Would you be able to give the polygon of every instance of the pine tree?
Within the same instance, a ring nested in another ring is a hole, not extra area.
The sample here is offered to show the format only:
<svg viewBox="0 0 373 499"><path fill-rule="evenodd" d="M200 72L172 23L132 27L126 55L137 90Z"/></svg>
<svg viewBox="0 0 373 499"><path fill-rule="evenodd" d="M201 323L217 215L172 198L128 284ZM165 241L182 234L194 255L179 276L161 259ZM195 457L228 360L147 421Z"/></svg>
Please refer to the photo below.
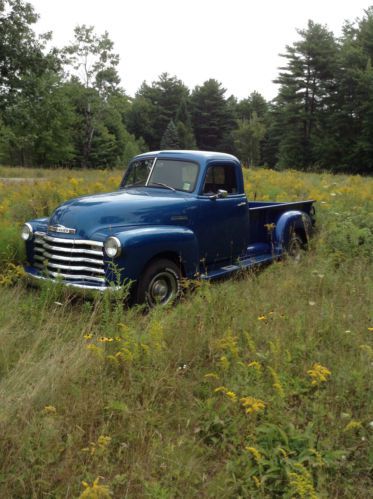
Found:
<svg viewBox="0 0 373 499"><path fill-rule="evenodd" d="M162 150L173 150L180 149L180 140L178 134L177 129L173 121L171 120L166 128L162 137L160 146Z"/></svg>
<svg viewBox="0 0 373 499"><path fill-rule="evenodd" d="M279 121L277 126L279 150L279 163L286 166L295 167L306 167L318 162L318 158L315 152L323 123L325 107L329 96L333 88L336 68L338 47L333 35L325 26L309 21L307 29L298 31L301 39L292 45L286 47L286 53L281 55L287 60L287 65L281 69L280 75L275 82L280 84L280 90L275 102L276 111L275 115Z"/></svg>
<svg viewBox="0 0 373 499"><path fill-rule="evenodd" d="M218 150L227 151L230 143L231 133L235 126L234 116L228 103L224 96L226 91L219 82L211 78L201 86L197 86L194 90L191 97L192 105L192 119L198 148L205 150Z"/></svg>

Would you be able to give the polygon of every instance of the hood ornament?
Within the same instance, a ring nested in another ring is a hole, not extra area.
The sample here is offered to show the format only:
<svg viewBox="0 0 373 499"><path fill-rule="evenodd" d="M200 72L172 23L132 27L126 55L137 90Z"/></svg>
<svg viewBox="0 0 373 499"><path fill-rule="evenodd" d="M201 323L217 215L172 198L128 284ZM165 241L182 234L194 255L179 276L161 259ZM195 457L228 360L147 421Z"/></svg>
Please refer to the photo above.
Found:
<svg viewBox="0 0 373 499"><path fill-rule="evenodd" d="M68 234L74 234L76 233L76 229L72 228L68 228L60 224L56 224L58 225L49 225L48 227L48 231L51 232L61 233Z"/></svg>

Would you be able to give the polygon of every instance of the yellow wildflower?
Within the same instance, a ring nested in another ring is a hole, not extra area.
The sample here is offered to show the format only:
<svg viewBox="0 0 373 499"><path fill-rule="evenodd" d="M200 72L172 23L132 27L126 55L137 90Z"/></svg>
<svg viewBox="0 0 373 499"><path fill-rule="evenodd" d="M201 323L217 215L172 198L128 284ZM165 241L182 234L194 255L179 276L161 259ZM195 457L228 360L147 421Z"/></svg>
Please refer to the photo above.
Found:
<svg viewBox="0 0 373 499"><path fill-rule="evenodd" d="M237 395L232 391L227 391L226 390L225 395L234 402L238 401L237 400Z"/></svg>
<svg viewBox="0 0 373 499"><path fill-rule="evenodd" d="M264 315L262 315L258 317L259 322L260 321L263 321L267 319L268 318Z"/></svg>
<svg viewBox="0 0 373 499"><path fill-rule="evenodd" d="M81 482L85 489L79 497L79 499L109 499L112 497L112 493L107 485L100 485L99 482L100 478L98 476L90 486L86 481Z"/></svg>
<svg viewBox="0 0 373 499"><path fill-rule="evenodd" d="M260 412L264 410L266 406L266 405L262 400L254 398L255 397L244 397L240 399L240 401L245 410L246 413L249 414Z"/></svg>
<svg viewBox="0 0 373 499"><path fill-rule="evenodd" d="M327 381L328 381L328 377L332 374L331 373L327 368L323 366L319 363L314 363L311 369L307 371L308 374L311 378L311 383L313 386L317 386Z"/></svg>
<svg viewBox="0 0 373 499"><path fill-rule="evenodd" d="M276 371L270 367L268 367L269 370L271 374L273 381L273 388L277 391L278 395L282 398L284 398L285 394L284 395L284 390L279 377Z"/></svg>
<svg viewBox="0 0 373 499"><path fill-rule="evenodd" d="M93 335L94 334L88 333L83 336L84 338L84 339L88 340L92 339Z"/></svg>
<svg viewBox="0 0 373 499"><path fill-rule="evenodd" d="M42 409L43 414L47 414L49 415L56 414L57 410L56 409L53 405L47 405Z"/></svg>
<svg viewBox="0 0 373 499"><path fill-rule="evenodd" d="M215 372L211 372L206 374L205 373L204 378L209 379L219 379L219 377Z"/></svg>
<svg viewBox="0 0 373 499"><path fill-rule="evenodd" d="M224 355L220 357L220 362L219 360L220 365L223 370L228 370L230 365L230 363L226 356Z"/></svg>
<svg viewBox="0 0 373 499"><path fill-rule="evenodd" d="M216 388L215 387L214 392L217 393L221 392L225 393L227 390L227 388L223 386L220 386Z"/></svg>
<svg viewBox="0 0 373 499"><path fill-rule="evenodd" d="M247 451L253 456L254 460L258 463L261 461L262 457L260 453L255 447L247 446L245 448L246 452Z"/></svg>
<svg viewBox="0 0 373 499"><path fill-rule="evenodd" d="M362 426L361 422L355 420L351 420L345 427L343 430L345 432L347 432L351 430L357 430L361 428Z"/></svg>
<svg viewBox="0 0 373 499"><path fill-rule="evenodd" d="M104 343L109 342L115 341L112 339L114 338L106 337L102 337L98 339L98 342Z"/></svg>
<svg viewBox="0 0 373 499"><path fill-rule="evenodd" d="M260 488L261 484L261 480L257 477L256 476L252 476L252 478L257 488Z"/></svg>
<svg viewBox="0 0 373 499"><path fill-rule="evenodd" d="M253 361L248 364L248 367L253 368L257 371L260 372L262 368L261 364L257 361Z"/></svg>
<svg viewBox="0 0 373 499"><path fill-rule="evenodd" d="M100 435L97 441L97 443L101 448L105 448L109 445L111 441L111 437L103 435Z"/></svg>

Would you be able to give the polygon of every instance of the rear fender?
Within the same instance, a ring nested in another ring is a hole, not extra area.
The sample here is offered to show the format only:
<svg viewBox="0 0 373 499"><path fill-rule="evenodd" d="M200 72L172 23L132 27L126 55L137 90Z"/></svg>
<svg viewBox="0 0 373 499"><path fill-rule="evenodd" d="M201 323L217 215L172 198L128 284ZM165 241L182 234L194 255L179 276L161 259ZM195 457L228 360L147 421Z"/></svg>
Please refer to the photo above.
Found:
<svg viewBox="0 0 373 499"><path fill-rule="evenodd" d="M305 241L306 243L312 231L312 222L309 215L301 211L293 210L285 213L280 216L276 224L275 231L275 246L276 252L282 253L287 246L293 233L296 232L300 233Z"/></svg>
<svg viewBox="0 0 373 499"><path fill-rule="evenodd" d="M178 259L185 273L186 277L192 277L197 273L199 260L198 243L196 237L193 231L185 227L179 226L149 226L130 229L114 234L119 240L122 246L122 250L120 256L114 259L106 259L120 270L121 277L136 281L150 260L159 255L172 254ZM111 280L115 280L114 273Z"/></svg>

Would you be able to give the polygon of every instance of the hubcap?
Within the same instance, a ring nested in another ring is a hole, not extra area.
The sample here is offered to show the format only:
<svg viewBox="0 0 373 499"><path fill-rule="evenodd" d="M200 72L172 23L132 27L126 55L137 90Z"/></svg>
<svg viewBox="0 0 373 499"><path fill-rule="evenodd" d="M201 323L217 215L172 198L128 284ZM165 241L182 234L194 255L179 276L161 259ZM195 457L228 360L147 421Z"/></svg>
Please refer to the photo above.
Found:
<svg viewBox="0 0 373 499"><path fill-rule="evenodd" d="M160 304L164 305L176 298L178 290L178 283L176 278L171 272L167 271L163 271L155 275L151 281L149 285L149 289L148 298L151 305Z"/></svg>

